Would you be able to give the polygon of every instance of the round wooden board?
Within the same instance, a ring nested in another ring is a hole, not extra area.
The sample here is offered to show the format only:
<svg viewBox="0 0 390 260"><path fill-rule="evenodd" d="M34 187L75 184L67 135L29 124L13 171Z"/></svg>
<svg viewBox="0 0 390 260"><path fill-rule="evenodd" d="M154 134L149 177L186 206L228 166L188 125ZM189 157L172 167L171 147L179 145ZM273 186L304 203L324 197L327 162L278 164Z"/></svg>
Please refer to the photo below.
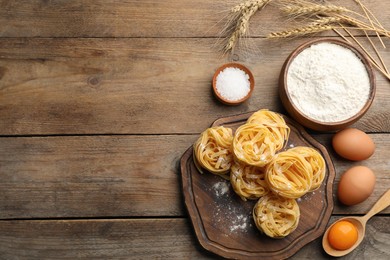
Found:
<svg viewBox="0 0 390 260"><path fill-rule="evenodd" d="M324 181L319 189L304 196L297 200L300 208L301 214L299 225L295 231L283 239L272 239L264 235L256 228L252 216L252 210L256 201L243 201L234 192L229 181L205 171L205 174L201 174L194 165L192 145L181 157L181 171L184 200L198 240L205 249L226 258L239 259L282 259L290 257L305 245L323 234L333 209L332 189L335 176L334 166L326 149L309 135L302 127L284 115L284 117L291 130L290 137L285 149L296 146L306 146L313 147L320 151L327 164L327 173ZM218 119L211 126L223 125L234 130L245 122L252 112L240 115Z"/></svg>

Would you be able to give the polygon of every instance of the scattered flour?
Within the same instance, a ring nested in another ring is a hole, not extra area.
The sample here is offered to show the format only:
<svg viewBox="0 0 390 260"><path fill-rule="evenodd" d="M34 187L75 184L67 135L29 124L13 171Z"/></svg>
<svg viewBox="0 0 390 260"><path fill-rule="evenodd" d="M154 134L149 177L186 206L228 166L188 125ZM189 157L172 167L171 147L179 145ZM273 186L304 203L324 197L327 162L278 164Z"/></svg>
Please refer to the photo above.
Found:
<svg viewBox="0 0 390 260"><path fill-rule="evenodd" d="M222 229L224 229L227 236L232 233L241 232L246 233L250 230L252 226L251 221L251 212L245 212L244 208L239 204L237 204L236 197L225 196L220 200L214 201L214 205L212 214L213 220L217 223L224 223L224 225L219 224ZM223 195L228 193L230 186L229 182L225 181L220 181L213 184L211 188L215 193L216 196L220 197Z"/></svg>
<svg viewBox="0 0 390 260"><path fill-rule="evenodd" d="M246 229L248 224L247 225L248 217L245 216L241 214L242 215L238 215L236 219L232 221L232 226L230 226L230 231L232 232L239 229L241 230L245 230Z"/></svg>
<svg viewBox="0 0 390 260"><path fill-rule="evenodd" d="M287 90L291 96L292 102L302 113L313 119L323 122L337 122L351 118L363 108L367 101L370 91L370 82L368 73L363 63L354 52L337 44L323 42L310 46L297 55L290 65L287 75Z"/></svg>
<svg viewBox="0 0 390 260"><path fill-rule="evenodd" d="M223 181L219 182L218 182L213 185L213 189L215 190L215 193L218 197L223 195L227 193L229 189L229 187L227 183Z"/></svg>

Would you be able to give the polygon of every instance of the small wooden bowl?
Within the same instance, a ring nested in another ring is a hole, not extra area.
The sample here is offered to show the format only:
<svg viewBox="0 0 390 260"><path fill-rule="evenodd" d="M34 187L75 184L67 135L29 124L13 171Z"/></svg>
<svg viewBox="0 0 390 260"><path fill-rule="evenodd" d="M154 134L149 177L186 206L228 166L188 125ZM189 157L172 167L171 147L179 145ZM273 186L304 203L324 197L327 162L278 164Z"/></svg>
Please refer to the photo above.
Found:
<svg viewBox="0 0 390 260"><path fill-rule="evenodd" d="M283 105L289 114L298 122L304 126L313 130L320 131L333 131L343 129L359 120L368 110L372 103L374 98L376 89L375 76L372 67L365 54L364 54L353 46L343 41L331 38L322 38L320 39L312 40L305 43L300 46L289 55L282 68L279 79L279 94ZM320 43L323 42L327 42L337 44L351 50L358 56L365 66L370 80L370 92L366 103L360 111L348 119L336 122L322 122L309 117L301 112L294 104L288 91L287 84L287 75L290 65L296 56L300 54L305 49L314 44Z"/></svg>
<svg viewBox="0 0 390 260"><path fill-rule="evenodd" d="M238 63L227 63L217 69L213 77L212 84L213 92L217 99L224 104L229 105L238 105L246 101L251 95L253 91L255 82L254 79L253 75L249 69L243 65ZM229 67L231 67L240 69L246 73L249 77L250 85L250 89L247 95L241 99L232 101L233 100L228 100L222 97L218 92L216 88L216 80L219 73Z"/></svg>

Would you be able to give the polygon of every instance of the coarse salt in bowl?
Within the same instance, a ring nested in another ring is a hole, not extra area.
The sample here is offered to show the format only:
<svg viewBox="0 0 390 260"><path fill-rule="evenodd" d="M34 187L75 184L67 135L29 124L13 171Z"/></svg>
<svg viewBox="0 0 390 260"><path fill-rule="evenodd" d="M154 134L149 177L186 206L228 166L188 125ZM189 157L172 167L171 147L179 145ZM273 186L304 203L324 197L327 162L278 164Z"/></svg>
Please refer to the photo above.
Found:
<svg viewBox="0 0 390 260"><path fill-rule="evenodd" d="M225 104L230 105L237 105L242 103L248 99L251 95L254 88L254 78L251 72L248 68L241 64L237 63L227 63L217 69L214 75L212 84L214 93L218 100Z"/></svg>
<svg viewBox="0 0 390 260"><path fill-rule="evenodd" d="M310 41L298 47L287 59L281 71L280 78L279 91L280 97L284 106L290 115L297 121L304 126L317 131L330 131L342 129L354 123L364 115L371 105L375 95L375 77L370 64L366 56L357 49L346 42L335 39L324 38Z"/></svg>

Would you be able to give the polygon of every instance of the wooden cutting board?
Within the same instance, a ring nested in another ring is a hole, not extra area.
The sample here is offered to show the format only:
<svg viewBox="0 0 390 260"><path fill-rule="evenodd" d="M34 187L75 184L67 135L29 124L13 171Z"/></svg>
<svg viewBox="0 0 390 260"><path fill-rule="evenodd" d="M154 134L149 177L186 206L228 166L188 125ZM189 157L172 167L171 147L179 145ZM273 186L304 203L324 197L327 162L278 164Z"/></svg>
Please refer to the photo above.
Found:
<svg viewBox="0 0 390 260"><path fill-rule="evenodd" d="M252 217L252 210L256 201L243 201L234 192L229 181L205 171L205 174L201 174L194 165L192 145L181 157L181 171L183 192L185 203L197 237L201 245L207 250L226 258L239 259L281 259L290 257L305 245L323 234L333 209L332 186L335 176L334 166L326 149L306 132L304 128L285 116L284 117L291 130L290 137L285 149L296 146L308 146L318 149L326 161L327 169L326 176L323 183L319 189L304 196L297 200L301 213L299 225L296 230L283 239L272 239L261 233L256 227ZM245 122L252 112L240 115L218 119L211 126L223 125L234 130Z"/></svg>

